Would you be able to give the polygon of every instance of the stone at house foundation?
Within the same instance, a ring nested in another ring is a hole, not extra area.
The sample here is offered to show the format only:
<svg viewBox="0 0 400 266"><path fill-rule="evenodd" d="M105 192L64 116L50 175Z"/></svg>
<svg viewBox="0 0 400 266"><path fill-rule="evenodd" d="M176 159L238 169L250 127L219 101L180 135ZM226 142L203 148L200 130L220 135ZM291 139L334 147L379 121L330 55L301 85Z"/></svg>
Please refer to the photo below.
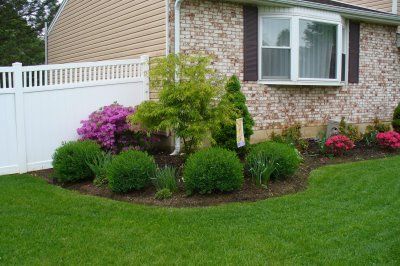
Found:
<svg viewBox="0 0 400 266"><path fill-rule="evenodd" d="M338 135L339 133L339 127L340 121L336 120L329 120L327 127L326 136L327 139L334 135Z"/></svg>

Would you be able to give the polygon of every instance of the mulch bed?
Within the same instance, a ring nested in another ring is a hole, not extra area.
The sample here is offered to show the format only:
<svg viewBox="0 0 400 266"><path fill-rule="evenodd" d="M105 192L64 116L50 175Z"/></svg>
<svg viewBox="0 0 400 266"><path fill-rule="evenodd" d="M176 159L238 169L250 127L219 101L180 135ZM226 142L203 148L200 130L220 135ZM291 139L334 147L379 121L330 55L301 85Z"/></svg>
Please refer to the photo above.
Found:
<svg viewBox="0 0 400 266"><path fill-rule="evenodd" d="M183 188L178 192L174 194L173 198L165 200L156 200L154 196L156 192L154 188L150 187L141 191L137 191L126 194L117 194L110 191L107 187L99 188L93 185L91 181L69 184L60 184L55 182L52 177L52 170L44 170L31 173L36 176L46 179L49 183L57 185L66 189L78 191L83 194L98 196L133 203L171 207L190 207L209 206L232 202L251 202L298 192L306 189L310 172L315 169L326 165L382 158L400 154L399 152L395 152L385 151L376 147L370 147L362 143L358 143L356 148L341 157L329 158L318 153L318 145L310 140L310 146L308 150L303 153L304 162L294 176L284 181L271 181L267 189L254 185L248 176L245 177L245 181L242 189L229 193L219 193L208 195L198 195L186 196ZM169 165L174 166L181 171L185 160L185 157L175 156L171 156L164 154L154 155L156 161L159 166Z"/></svg>

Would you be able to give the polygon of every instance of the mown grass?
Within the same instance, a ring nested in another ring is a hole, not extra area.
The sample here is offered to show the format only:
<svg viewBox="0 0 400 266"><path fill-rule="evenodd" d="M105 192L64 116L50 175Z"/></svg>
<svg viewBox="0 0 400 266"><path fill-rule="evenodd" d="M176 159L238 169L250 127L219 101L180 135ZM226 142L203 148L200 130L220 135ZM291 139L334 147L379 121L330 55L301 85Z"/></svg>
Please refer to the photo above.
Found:
<svg viewBox="0 0 400 266"><path fill-rule="evenodd" d="M214 207L189 209L172 209L134 205L90 196L86 196L47 184L42 180L26 175L0 176L0 264L32 265L75 264L154 264L206 265L325 264L354 264L358 265L373 264L400 264L400 157L379 160L325 167L313 172L308 190L301 193L254 203L232 204Z"/></svg>

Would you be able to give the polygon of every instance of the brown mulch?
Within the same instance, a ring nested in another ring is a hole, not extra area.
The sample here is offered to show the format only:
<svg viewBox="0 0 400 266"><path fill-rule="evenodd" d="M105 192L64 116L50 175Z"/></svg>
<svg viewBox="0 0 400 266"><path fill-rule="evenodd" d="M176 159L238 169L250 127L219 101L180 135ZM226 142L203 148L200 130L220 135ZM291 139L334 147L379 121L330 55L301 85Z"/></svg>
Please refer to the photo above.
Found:
<svg viewBox="0 0 400 266"><path fill-rule="evenodd" d="M247 175L242 189L229 193L219 193L208 195L197 195L187 196L182 188L179 192L175 193L171 199L161 201L154 198L156 192L154 188L150 187L144 190L132 192L125 194L117 194L110 191L107 187L99 188L93 185L91 181L87 181L69 184L60 184L55 182L52 177L52 170L44 170L31 173L36 176L46 179L49 183L57 185L70 190L78 191L83 194L98 196L133 203L171 207L190 207L209 206L232 202L251 202L298 192L305 190L307 187L309 174L312 170L326 165L382 158L400 154L393 152L381 150L377 147L368 147L362 143L358 143L356 148L341 157L329 158L318 153L318 147L316 143L310 141L310 146L307 152L303 153L304 162L294 176L284 181L271 181L267 189L257 186L252 183ZM184 157L159 154L154 156L157 163L160 166L168 165L177 167L181 172L185 159Z"/></svg>

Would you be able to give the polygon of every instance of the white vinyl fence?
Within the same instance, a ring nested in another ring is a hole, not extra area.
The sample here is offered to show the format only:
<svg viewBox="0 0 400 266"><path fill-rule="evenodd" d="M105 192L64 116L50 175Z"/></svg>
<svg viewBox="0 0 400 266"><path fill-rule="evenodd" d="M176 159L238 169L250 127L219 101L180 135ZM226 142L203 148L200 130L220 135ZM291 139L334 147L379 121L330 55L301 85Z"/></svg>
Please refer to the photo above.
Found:
<svg viewBox="0 0 400 266"><path fill-rule="evenodd" d="M16 173L22 173L42 169L51 168L52 156L55 149L65 141L74 140L78 138L76 130L80 125L80 121L87 118L90 113L103 106L117 102L125 106L135 106L149 99L148 62L148 56L142 56L140 59L51 65L31 66L23 66L19 63L15 63L12 67L0 67L0 175Z"/></svg>

